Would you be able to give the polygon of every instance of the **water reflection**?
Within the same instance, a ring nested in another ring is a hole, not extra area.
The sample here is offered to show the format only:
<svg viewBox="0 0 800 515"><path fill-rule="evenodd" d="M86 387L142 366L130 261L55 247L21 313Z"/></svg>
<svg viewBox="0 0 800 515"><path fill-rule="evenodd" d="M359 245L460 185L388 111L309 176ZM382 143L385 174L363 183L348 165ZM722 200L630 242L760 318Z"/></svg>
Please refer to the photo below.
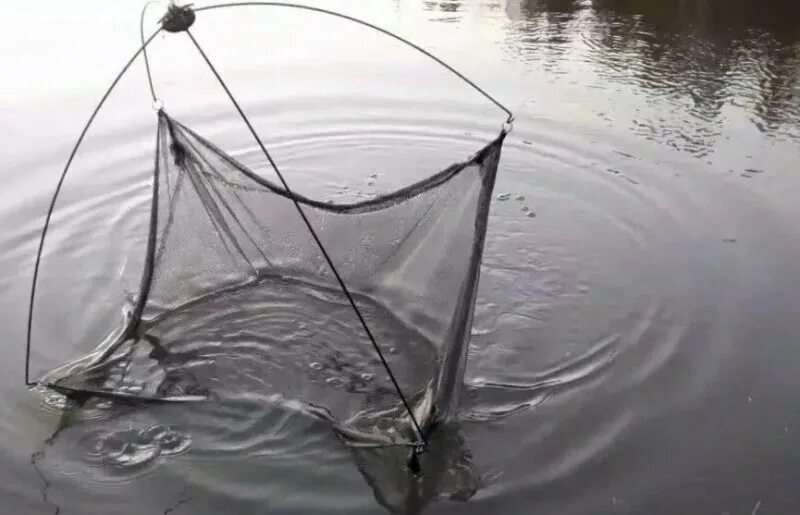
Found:
<svg viewBox="0 0 800 515"><path fill-rule="evenodd" d="M523 0L509 3L506 14L514 21L509 39L512 51L530 62L542 61L543 70L558 74L565 60L572 67L576 57L590 66L599 79L599 84L607 87L608 81L634 87L634 93L647 99L651 107L668 109L671 116L637 119L634 123L634 132L699 156L706 155L720 133L720 121L728 106L743 108L751 121L761 132L780 137L799 138L796 123L800 120L800 103L797 96L800 73L800 4L783 2L703 0L688 2L677 0L586 0Z"/></svg>
<svg viewBox="0 0 800 515"><path fill-rule="evenodd" d="M507 14L513 21L528 22L516 24L511 28L520 33L520 41L528 43L540 42L557 43L568 43L576 31L571 25L579 11L583 9L583 4L575 0L522 0L517 4L509 2L506 7ZM547 36L543 40L541 36L544 32Z"/></svg>
<svg viewBox="0 0 800 515"><path fill-rule="evenodd" d="M464 13L462 2L455 0L441 0L437 1L425 0L423 3L424 10L428 12L437 13L428 20L430 21L448 23L457 23L462 21Z"/></svg>
<svg viewBox="0 0 800 515"><path fill-rule="evenodd" d="M566 15L573 14L579 9L583 8L583 2L576 0L521 0L520 7L522 13L529 17L536 16L542 13L561 13ZM510 6L514 2L509 2Z"/></svg>
<svg viewBox="0 0 800 515"><path fill-rule="evenodd" d="M432 11L436 11L436 10L444 12L453 13L460 11L462 2L455 0L444 0L440 1L425 1L424 4L426 10Z"/></svg>
<svg viewBox="0 0 800 515"><path fill-rule="evenodd" d="M681 95L691 98L690 111L703 118L712 119L718 116L727 100L743 104L753 112L762 130L776 130L781 124L797 120L799 111L790 86L800 71L800 22L800 5L783 2L723 2L716 0L704 0L690 3L673 0L634 2L627 0L593 0L593 8L599 21L597 32L607 52L627 53L627 61L638 60L640 64L634 73L642 85L674 95Z"/></svg>

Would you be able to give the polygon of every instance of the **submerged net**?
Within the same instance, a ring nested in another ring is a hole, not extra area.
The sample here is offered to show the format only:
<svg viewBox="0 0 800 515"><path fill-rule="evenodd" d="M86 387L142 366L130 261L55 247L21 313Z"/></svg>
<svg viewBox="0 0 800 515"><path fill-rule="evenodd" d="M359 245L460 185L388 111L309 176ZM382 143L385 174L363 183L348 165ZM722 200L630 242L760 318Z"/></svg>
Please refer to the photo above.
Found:
<svg viewBox="0 0 800 515"><path fill-rule="evenodd" d="M303 408L331 420L342 432L407 442L414 438L396 422L406 416L399 399L319 248L295 209L294 200L298 201L358 306L417 415L425 423L453 415L464 370L490 201L505 131L468 160L395 192L352 204L328 204L293 194L257 175L161 110L159 118L148 246L140 288L119 329L93 352L47 374L42 382L60 391L167 401L213 399L233 394L221 384L237 384L236 393L243 396L256 389L268 392L276 402L301 402Z"/></svg>

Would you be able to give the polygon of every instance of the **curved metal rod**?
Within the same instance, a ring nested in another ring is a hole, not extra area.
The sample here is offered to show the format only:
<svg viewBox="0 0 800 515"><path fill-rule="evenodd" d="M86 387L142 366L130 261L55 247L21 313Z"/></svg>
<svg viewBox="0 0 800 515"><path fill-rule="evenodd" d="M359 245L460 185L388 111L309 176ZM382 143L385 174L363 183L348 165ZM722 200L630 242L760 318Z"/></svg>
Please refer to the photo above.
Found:
<svg viewBox="0 0 800 515"><path fill-rule="evenodd" d="M95 108L82 130L71 152L58 181L47 212L38 247L32 281L28 316L26 346L25 371L25 386L34 386L36 382L30 382L30 365L31 343L32 323L36 289L44 243L56 202L67 173L84 138L99 111L121 79L139 55L163 29L159 28L137 50L124 66L115 78Z"/></svg>
<svg viewBox="0 0 800 515"><path fill-rule="evenodd" d="M499 108L507 114L506 124L511 124L515 117L510 110L471 80L454 68L428 51L414 43L390 31L363 20L348 15L325 9L306 5L283 2L253 1L251 2L237 2L225 4L219 4L201 7L193 10L197 12L229 7L250 6L268 6L293 8L326 14L354 22L377 31L409 46L432 59L468 84Z"/></svg>

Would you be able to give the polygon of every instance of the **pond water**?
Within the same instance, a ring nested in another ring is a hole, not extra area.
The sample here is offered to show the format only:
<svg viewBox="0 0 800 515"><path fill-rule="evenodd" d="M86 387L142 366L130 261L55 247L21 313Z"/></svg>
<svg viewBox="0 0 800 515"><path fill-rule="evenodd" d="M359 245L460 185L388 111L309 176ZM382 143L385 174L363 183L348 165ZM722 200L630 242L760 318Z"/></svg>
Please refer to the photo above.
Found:
<svg viewBox="0 0 800 515"><path fill-rule="evenodd" d="M504 146L491 213L459 422L435 435L419 480L409 475L401 452L347 449L322 420L304 415L290 402L270 402L256 395L204 408L164 405L108 410L103 400L93 401L68 420L61 419L61 399L23 387L26 310L35 250L47 203L70 148L102 92L137 45L140 6L89 0L74 3L5 1L0 40L6 71L2 84L1 167L0 304L3 360L0 369L0 503L3 513L344 513L793 514L799 511L800 353L800 227L800 7L784 1L573 0L315 2L398 32L447 61L514 111L517 118ZM335 201L365 198L401 187L463 159L495 137L505 117L500 110L423 56L362 27L316 14L281 8L244 7L198 14L194 32L229 83L293 187L303 194ZM156 121L141 61L121 81L90 131L65 184L45 251L32 354L34 376L94 347L116 321L125 292L135 291L146 227ZM149 51L157 93L168 112L267 178L271 171L218 85L182 34L157 37ZM251 360L241 390L260 383L259 360ZM407 373L427 374L426 354ZM145 18L151 28L160 16L157 4Z"/></svg>

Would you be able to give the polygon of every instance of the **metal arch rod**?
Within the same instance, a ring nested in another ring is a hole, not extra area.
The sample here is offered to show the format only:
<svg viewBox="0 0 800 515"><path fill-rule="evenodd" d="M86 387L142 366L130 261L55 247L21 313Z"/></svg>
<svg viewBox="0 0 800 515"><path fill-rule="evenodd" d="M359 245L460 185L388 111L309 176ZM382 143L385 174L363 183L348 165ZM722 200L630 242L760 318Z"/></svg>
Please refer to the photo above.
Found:
<svg viewBox="0 0 800 515"><path fill-rule="evenodd" d="M32 279L28 315L26 342L25 373L25 383L28 387L35 385L35 381L30 381L30 365L31 343L33 313L35 301L35 295L40 267L44 244L54 209L66 176L77 153L91 125L104 104L121 79L129 69L133 63L162 29L158 28L136 51L119 72L94 109L82 130L69 156L58 181L47 211L39 242Z"/></svg>
<svg viewBox="0 0 800 515"><path fill-rule="evenodd" d="M409 46L430 58L448 70L481 94L508 115L505 123L510 124L514 121L514 114L505 106L483 89L456 69L425 49L395 33L366 21L341 13L313 6L283 2L252 1L250 2L237 2L225 4L219 4L201 7L194 9L195 12L205 11L229 7L254 6L265 6L295 8L329 15L354 22L377 31Z"/></svg>

